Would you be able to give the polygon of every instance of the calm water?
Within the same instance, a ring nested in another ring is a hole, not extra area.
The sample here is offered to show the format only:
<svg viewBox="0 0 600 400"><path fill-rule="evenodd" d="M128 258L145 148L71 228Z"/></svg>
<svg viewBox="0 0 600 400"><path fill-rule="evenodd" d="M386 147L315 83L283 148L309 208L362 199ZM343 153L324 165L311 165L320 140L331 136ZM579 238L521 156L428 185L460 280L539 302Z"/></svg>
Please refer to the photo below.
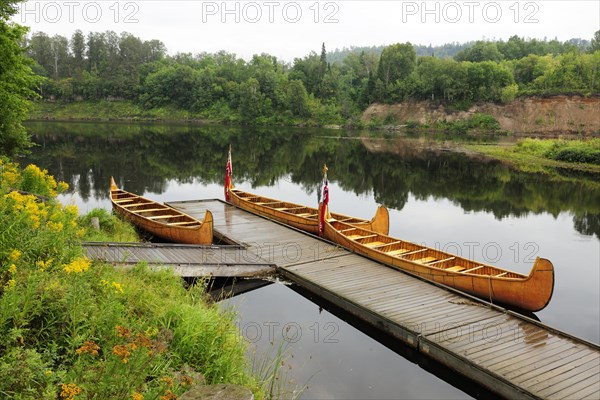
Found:
<svg viewBox="0 0 600 400"><path fill-rule="evenodd" d="M316 204L322 165L328 163L330 181L330 209L370 219L379 203L390 208L390 234L527 274L536 256L551 259L556 270L554 295L549 306L535 315L544 323L596 343L600 343L600 176L554 170L534 174L515 171L500 162L474 158L446 149L454 144L395 136L359 139L354 132L292 129L256 130L223 127L156 125L40 122L27 124L39 146L25 162L35 162L69 184L73 190L64 200L77 203L83 213L95 207L109 208L109 178L112 174L125 189L162 201L223 197L224 168L229 144L233 147L234 182L238 188L297 203ZM239 309L239 327L255 347L258 359L276 351L281 343L286 344L287 380L299 386L309 385L302 398L467 398L480 392L411 354L405 347L387 341L343 315L337 316L287 286L276 283L228 300L227 305Z"/></svg>

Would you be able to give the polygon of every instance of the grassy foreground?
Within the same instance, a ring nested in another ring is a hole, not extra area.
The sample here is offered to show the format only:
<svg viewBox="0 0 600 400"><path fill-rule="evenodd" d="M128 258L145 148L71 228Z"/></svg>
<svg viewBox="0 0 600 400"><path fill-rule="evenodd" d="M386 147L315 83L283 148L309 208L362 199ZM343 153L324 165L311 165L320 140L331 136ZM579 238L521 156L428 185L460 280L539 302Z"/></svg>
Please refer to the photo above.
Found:
<svg viewBox="0 0 600 400"><path fill-rule="evenodd" d="M55 196L68 188L65 183L58 183L44 171L32 165L22 169L4 159L0 161L0 398L29 399L175 399L195 383L233 383L248 386L258 398L263 398L265 390L257 378L250 373L245 344L234 325L233 317L208 304L202 287L184 288L180 279L167 272L154 273L141 264L127 272L91 261L82 256L81 240L89 234L74 205L60 205ZM127 238L126 228L118 227L114 231ZM42 197L23 193L30 192Z"/></svg>
<svg viewBox="0 0 600 400"><path fill-rule="evenodd" d="M532 139L528 138L519 141L513 145L465 145L468 149L512 163L523 170L534 172L543 172L545 167L565 168L596 173L600 173L600 138L583 140L543 139Z"/></svg>

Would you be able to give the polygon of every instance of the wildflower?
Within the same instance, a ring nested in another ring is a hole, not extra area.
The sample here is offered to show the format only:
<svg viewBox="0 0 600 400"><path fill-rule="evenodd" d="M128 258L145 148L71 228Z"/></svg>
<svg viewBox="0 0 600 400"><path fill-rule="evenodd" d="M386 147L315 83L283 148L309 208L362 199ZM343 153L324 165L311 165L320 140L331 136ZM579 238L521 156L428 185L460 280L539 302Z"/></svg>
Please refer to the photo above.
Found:
<svg viewBox="0 0 600 400"><path fill-rule="evenodd" d="M193 383L193 379L192 377L187 375L183 375L181 378L181 382L183 386L184 385L191 386Z"/></svg>
<svg viewBox="0 0 600 400"><path fill-rule="evenodd" d="M120 337L129 339L131 336L131 332L129 329L122 326L117 325L116 327L117 331L117 336ZM107 282L103 280L103 284L104 282L106 284Z"/></svg>
<svg viewBox="0 0 600 400"><path fill-rule="evenodd" d="M167 390L164 395L160 397L160 400L177 400L177 396L170 390Z"/></svg>
<svg viewBox="0 0 600 400"><path fill-rule="evenodd" d="M16 249L13 249L10 254L10 256L9 256L12 261L17 261L20 257L22 254L22 252Z"/></svg>
<svg viewBox="0 0 600 400"><path fill-rule="evenodd" d="M144 398L144 396L142 394L135 392L131 395L132 400L143 400Z"/></svg>
<svg viewBox="0 0 600 400"><path fill-rule="evenodd" d="M63 181L60 181L58 184L57 189L58 193L61 193L69 189L69 184Z"/></svg>
<svg viewBox="0 0 600 400"><path fill-rule="evenodd" d="M85 341L81 347L76 350L77 355L78 354L85 354L87 353L93 356L97 356L99 353L100 347L93 341Z"/></svg>
<svg viewBox="0 0 600 400"><path fill-rule="evenodd" d="M8 280L5 286L7 289L11 288L15 286L16 282L14 279L9 279L11 280Z"/></svg>
<svg viewBox="0 0 600 400"><path fill-rule="evenodd" d="M53 259L51 258L46 261L40 260L36 261L36 266L41 269L40 270L44 271L50 266L53 261Z"/></svg>
<svg viewBox="0 0 600 400"><path fill-rule="evenodd" d="M40 218L36 215L30 215L30 219L32 223L32 227L33 229L37 229L40 225Z"/></svg>
<svg viewBox="0 0 600 400"><path fill-rule="evenodd" d="M15 274L17 270L17 268L15 264L11 264L8 269L8 272L11 274Z"/></svg>
<svg viewBox="0 0 600 400"><path fill-rule="evenodd" d="M170 377L164 377L160 380L167 384L167 387L172 387L173 385L173 379Z"/></svg>
<svg viewBox="0 0 600 400"><path fill-rule="evenodd" d="M88 270L90 265L90 260L85 257L81 257L76 259L70 263L65 265L63 269L68 273L79 273L84 272Z"/></svg>
<svg viewBox="0 0 600 400"><path fill-rule="evenodd" d="M115 293L124 293L124 292L123 288L121 284L116 282L112 282L112 286L114 287L115 291Z"/></svg>
<svg viewBox="0 0 600 400"><path fill-rule="evenodd" d="M2 180L6 182L8 186L12 186L18 181L19 175L13 171L7 170L2 175Z"/></svg>
<svg viewBox="0 0 600 400"><path fill-rule="evenodd" d="M49 221L46 223L46 227L50 228L48 229L54 232L60 232L63 230L63 226L62 222L57 222Z"/></svg>
<svg viewBox="0 0 600 400"><path fill-rule="evenodd" d="M45 371L45 375L48 376L52 375L53 373L53 371L48 369Z"/></svg>
<svg viewBox="0 0 600 400"><path fill-rule="evenodd" d="M72 383L68 383L70 384L62 384L61 386L61 390L60 397L64 399L71 400L81 392L81 388Z"/></svg>
<svg viewBox="0 0 600 400"><path fill-rule="evenodd" d="M153 337L154 336L158 333L158 329L155 327L148 327L145 332L145 335L149 337Z"/></svg>
<svg viewBox="0 0 600 400"><path fill-rule="evenodd" d="M127 363L129 358L131 354L127 346L121 345L115 345L113 348L112 352L116 355L121 358L121 361L125 364Z"/></svg>

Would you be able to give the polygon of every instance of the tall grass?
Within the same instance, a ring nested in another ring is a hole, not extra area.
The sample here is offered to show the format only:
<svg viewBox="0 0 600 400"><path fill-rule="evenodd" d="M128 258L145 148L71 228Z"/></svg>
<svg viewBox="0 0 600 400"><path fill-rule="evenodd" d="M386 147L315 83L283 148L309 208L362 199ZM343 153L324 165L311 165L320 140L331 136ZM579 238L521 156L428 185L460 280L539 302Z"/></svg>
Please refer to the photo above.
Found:
<svg viewBox="0 0 600 400"><path fill-rule="evenodd" d="M523 154L527 154L554 160L575 163L584 163L600 165L600 139L596 138L587 140L572 140L550 139L532 139L528 138L519 142L515 148L515 152Z"/></svg>
<svg viewBox="0 0 600 400"><path fill-rule="evenodd" d="M67 187L55 181L46 173L33 165L21 170L14 164L1 159L0 170L0 398L31 399L74 399L83 398L106 399L174 399L196 383L234 383L250 387L258 398L264 398L261 382L252 374L245 355L246 345L236 332L232 314L222 314L217 307L206 302L203 287L184 288L181 280L169 271L153 272L143 265L138 265L128 272L88 260L82 256L81 239L85 234L75 206L63 206L53 197ZM46 201L14 191L26 187L30 191L47 196Z"/></svg>

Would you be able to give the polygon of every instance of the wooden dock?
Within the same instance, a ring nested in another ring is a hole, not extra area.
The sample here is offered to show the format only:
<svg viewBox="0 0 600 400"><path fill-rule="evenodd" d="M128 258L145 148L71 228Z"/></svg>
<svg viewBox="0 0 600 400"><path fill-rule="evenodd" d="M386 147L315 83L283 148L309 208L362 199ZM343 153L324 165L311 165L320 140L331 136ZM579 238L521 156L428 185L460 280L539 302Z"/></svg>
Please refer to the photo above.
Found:
<svg viewBox="0 0 600 400"><path fill-rule="evenodd" d="M322 240L236 208L218 200L174 202L168 204L197 218L208 208L213 213L215 230L244 245L247 261L264 262L275 266L285 276L310 291L409 345L424 354L478 382L492 391L506 398L600 399L600 346L585 341L553 329L533 320L455 291L420 279L349 252Z"/></svg>
<svg viewBox="0 0 600 400"><path fill-rule="evenodd" d="M94 243L88 242L83 245L84 251L87 257L104 261L122 267L130 267L140 262L144 261L153 269L172 268L175 274L184 277L200 277L204 276L225 277L253 277L275 273L275 265L267 262L260 258L240 245L206 246L162 243L158 244L144 243Z"/></svg>

